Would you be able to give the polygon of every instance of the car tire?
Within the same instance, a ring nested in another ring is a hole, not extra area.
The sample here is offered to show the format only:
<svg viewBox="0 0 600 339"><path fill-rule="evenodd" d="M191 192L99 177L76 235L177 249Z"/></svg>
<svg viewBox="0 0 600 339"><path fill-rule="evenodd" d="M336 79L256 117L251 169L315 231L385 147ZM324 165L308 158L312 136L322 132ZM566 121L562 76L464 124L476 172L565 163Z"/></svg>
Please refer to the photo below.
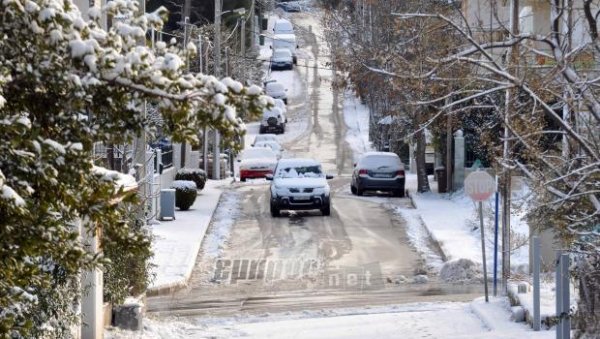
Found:
<svg viewBox="0 0 600 339"><path fill-rule="evenodd" d="M321 210L323 216L330 216L331 212L330 203L328 203L328 204L324 206Z"/></svg>
<svg viewBox="0 0 600 339"><path fill-rule="evenodd" d="M265 133L265 129L261 126L259 129L259 134L264 134Z"/></svg>
<svg viewBox="0 0 600 339"><path fill-rule="evenodd" d="M357 186L356 189L356 194L359 196L363 196L364 194L364 190L361 188Z"/></svg>
<svg viewBox="0 0 600 339"><path fill-rule="evenodd" d="M247 179L245 177L241 177L240 180L242 182L246 182Z"/></svg>
<svg viewBox="0 0 600 339"><path fill-rule="evenodd" d="M293 64L296 65L297 65L297 57L295 56L293 56Z"/></svg>
<svg viewBox="0 0 600 339"><path fill-rule="evenodd" d="M274 217L279 217L280 215L280 209L276 206L277 205L272 203L270 204L270 208L271 216Z"/></svg>
<svg viewBox="0 0 600 339"><path fill-rule="evenodd" d="M357 190L356 187L355 187L351 185L351 192L354 196L355 195L357 194Z"/></svg>
<svg viewBox="0 0 600 339"><path fill-rule="evenodd" d="M396 197L404 197L404 190L403 188L401 189L397 189L392 191L393 196Z"/></svg>

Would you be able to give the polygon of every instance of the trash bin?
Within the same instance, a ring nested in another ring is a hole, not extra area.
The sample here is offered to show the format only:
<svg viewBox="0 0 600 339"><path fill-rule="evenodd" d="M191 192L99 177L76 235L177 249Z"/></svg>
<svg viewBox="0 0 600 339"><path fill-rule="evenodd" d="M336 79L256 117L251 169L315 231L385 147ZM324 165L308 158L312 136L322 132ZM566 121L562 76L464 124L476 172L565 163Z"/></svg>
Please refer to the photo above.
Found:
<svg viewBox="0 0 600 339"><path fill-rule="evenodd" d="M262 24L261 26L262 30L267 30L268 28L268 19L267 17L263 17L262 20Z"/></svg>
<svg viewBox="0 0 600 339"><path fill-rule="evenodd" d="M441 166L435 168L435 173L437 178L438 186L438 193L446 193L447 191L447 183L445 167Z"/></svg>

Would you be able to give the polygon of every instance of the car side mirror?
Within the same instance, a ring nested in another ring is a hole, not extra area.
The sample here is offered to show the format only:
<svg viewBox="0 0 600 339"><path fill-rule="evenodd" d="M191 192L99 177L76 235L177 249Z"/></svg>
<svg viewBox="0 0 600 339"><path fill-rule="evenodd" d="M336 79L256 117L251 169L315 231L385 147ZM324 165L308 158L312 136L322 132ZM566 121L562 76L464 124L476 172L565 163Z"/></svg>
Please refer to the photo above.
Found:
<svg viewBox="0 0 600 339"><path fill-rule="evenodd" d="M269 48L272 49L272 46L270 44Z"/></svg>
<svg viewBox="0 0 600 339"><path fill-rule="evenodd" d="M273 180L273 174L266 174L265 177L266 180L271 181Z"/></svg>
<svg viewBox="0 0 600 339"><path fill-rule="evenodd" d="M326 180L329 180L334 178L334 175L328 174L326 174Z"/></svg>

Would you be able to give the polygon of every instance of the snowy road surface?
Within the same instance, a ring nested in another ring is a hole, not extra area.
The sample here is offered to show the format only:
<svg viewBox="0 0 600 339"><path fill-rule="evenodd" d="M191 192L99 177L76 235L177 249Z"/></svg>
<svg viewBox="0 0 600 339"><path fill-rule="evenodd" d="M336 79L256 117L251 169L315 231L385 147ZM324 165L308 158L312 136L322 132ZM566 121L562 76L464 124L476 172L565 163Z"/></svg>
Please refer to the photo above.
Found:
<svg viewBox="0 0 600 339"><path fill-rule="evenodd" d="M344 113L346 93L333 89L326 42L322 41L318 14L294 14L294 21L300 28L301 53L294 71L274 72L270 75L291 87L288 117L299 123L287 131L297 139L283 138L288 156L312 157L321 161L326 172L338 176L331 181L333 202L331 217L324 217L318 212L284 212L281 218L270 217L268 185L266 181L236 183L225 197L234 193L236 198L223 200L205 239L188 287L173 294L148 298L148 310L156 314L191 316L203 314L234 314L241 311L252 313L373 305L443 300L448 301L468 301L481 294L479 285L441 285L429 272L420 255L408 239L406 220L392 210L396 208L412 209L411 200L386 197L354 197L349 192L349 178L357 149L348 138ZM233 214L227 211L240 211Z"/></svg>

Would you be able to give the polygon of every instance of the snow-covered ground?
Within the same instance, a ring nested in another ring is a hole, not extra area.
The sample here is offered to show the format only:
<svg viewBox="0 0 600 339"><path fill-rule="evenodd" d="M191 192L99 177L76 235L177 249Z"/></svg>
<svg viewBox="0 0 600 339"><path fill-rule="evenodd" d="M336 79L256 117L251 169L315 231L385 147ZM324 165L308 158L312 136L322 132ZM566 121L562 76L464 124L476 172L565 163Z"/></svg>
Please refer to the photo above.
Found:
<svg viewBox="0 0 600 339"><path fill-rule="evenodd" d="M175 215L176 219L171 221L162 221L151 226L153 237L152 248L154 255L152 259L154 279L149 288L149 292L185 285L191 274L200 246L222 193L224 185L228 185L231 179L218 181L208 180L204 189L200 192L191 208L187 211L176 210Z"/></svg>
<svg viewBox="0 0 600 339"><path fill-rule="evenodd" d="M107 333L106 338L146 338L150 339L159 338L177 339L184 338L227 338L236 337L259 338L507 338L552 338L555 334L550 331L534 332L523 325L510 322L505 299L492 299L488 305L480 299L470 303L422 303L360 308L296 312L281 314L243 315L228 318L207 316L195 318L160 320L149 318L145 320L143 332L133 334L128 331L113 330Z"/></svg>

